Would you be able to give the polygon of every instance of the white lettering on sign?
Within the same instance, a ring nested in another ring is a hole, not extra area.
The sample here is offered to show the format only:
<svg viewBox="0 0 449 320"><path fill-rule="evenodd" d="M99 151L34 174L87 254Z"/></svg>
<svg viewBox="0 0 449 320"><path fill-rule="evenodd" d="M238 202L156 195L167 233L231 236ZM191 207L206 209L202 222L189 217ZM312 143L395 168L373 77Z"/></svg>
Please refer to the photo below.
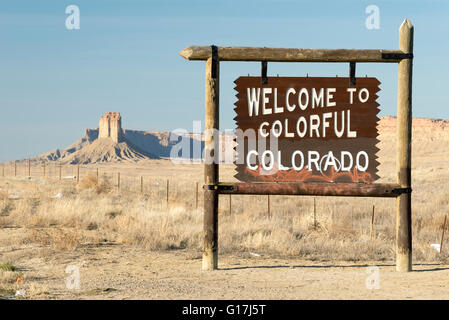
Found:
<svg viewBox="0 0 449 320"><path fill-rule="evenodd" d="M256 92L256 88L251 88L251 92L249 87L247 90L248 102L249 112L249 116L253 116L253 115L257 116L259 113L260 89L261 88L257 88L257 95Z"/></svg>
<svg viewBox="0 0 449 320"><path fill-rule="evenodd" d="M326 171L332 167L335 172L347 172L351 170L354 163L360 172L364 172L368 169L369 163L368 154L364 151L360 151L354 154L348 151L341 151L339 155L336 155L331 151L325 154L321 154L317 151L313 150L307 151L305 156L303 151L299 150L295 150L292 154L290 161L290 166L283 166L277 169L282 170L288 170L292 168L299 171L306 167L308 171L316 170L320 172ZM247 155L246 162L249 169L255 171L260 168L255 163L259 160L264 170L268 171L273 169L274 163L284 163L282 160L282 154L280 150L278 150L276 159L272 150L265 150L259 157L259 152L256 150L250 150Z"/></svg>

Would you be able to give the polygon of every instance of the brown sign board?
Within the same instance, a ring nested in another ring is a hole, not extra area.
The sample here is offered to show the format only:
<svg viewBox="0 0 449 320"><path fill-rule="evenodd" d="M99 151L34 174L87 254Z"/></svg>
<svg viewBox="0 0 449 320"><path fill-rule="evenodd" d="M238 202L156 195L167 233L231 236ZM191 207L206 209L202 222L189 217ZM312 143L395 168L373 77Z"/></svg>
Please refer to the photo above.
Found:
<svg viewBox="0 0 449 320"><path fill-rule="evenodd" d="M260 77L239 77L235 82L238 100L235 104L237 130L236 161L236 179L246 182L352 182L371 183L377 180L378 163L376 154L379 150L376 146L379 141L377 128L379 105L376 101L380 83L375 77L356 78L356 85L350 85L349 78L331 77L268 77L265 85Z"/></svg>

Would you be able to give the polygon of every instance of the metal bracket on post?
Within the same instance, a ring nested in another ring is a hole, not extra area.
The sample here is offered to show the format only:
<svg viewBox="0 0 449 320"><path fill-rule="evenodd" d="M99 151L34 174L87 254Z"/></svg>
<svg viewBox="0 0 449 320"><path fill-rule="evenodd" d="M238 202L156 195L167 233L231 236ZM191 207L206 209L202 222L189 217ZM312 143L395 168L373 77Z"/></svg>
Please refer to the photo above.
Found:
<svg viewBox="0 0 449 320"><path fill-rule="evenodd" d="M261 71L262 85L267 84L267 61L262 61L261 64Z"/></svg>
<svg viewBox="0 0 449 320"><path fill-rule="evenodd" d="M212 69L211 76L214 80L215 79L217 78L217 74L216 69L217 71L218 55L218 47L214 45L211 46L212 54Z"/></svg>
<svg viewBox="0 0 449 320"><path fill-rule="evenodd" d="M397 188L392 190L392 193L399 195L408 193L412 193L412 188L410 187L406 187L404 188Z"/></svg>
<svg viewBox="0 0 449 320"><path fill-rule="evenodd" d="M231 185L223 185L217 184L219 185L204 185L203 188L205 190L225 191L233 191L234 189L235 188Z"/></svg>
<svg viewBox="0 0 449 320"><path fill-rule="evenodd" d="M350 62L350 86L355 86L356 84L355 74L356 68L356 63L354 62Z"/></svg>
<svg viewBox="0 0 449 320"><path fill-rule="evenodd" d="M402 59L413 59L413 53L382 53L381 55L382 59L395 59L393 60Z"/></svg>

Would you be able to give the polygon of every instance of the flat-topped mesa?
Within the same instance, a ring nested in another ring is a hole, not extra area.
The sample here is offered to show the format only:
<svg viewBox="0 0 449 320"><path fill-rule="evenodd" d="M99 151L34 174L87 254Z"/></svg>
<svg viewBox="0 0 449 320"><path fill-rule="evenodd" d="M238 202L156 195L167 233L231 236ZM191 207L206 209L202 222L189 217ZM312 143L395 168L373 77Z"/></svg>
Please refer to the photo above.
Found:
<svg viewBox="0 0 449 320"><path fill-rule="evenodd" d="M116 143L121 142L123 137L123 133L121 125L121 116L119 112L108 112L101 117L99 124L99 134L98 138L108 138L112 139Z"/></svg>

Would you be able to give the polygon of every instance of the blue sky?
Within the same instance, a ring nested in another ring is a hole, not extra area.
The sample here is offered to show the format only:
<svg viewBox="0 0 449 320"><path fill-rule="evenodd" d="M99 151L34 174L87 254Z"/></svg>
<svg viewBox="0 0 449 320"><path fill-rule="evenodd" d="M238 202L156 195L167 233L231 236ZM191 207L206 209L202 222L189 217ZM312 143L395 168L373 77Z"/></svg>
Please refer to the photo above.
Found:
<svg viewBox="0 0 449 320"><path fill-rule="evenodd" d="M449 105L447 101L449 65L448 59L449 43L445 38L449 30L449 1L259 1L251 0L203 1L79 0L61 1L3 0L0 5L0 103L2 112L0 119L0 161L25 158L69 145L84 134L84 129L97 127L100 116L107 111L121 111L124 128L143 130L172 130L178 128L192 129L192 120L204 120L204 62L183 60L178 52L190 45L255 46L301 48L331 48L396 49L398 45L398 27L407 16L415 27L415 49L413 91L413 113L416 117L449 118ZM260 63L224 62L221 66L220 82L221 129L234 129L234 110L235 94L233 81L241 75L260 75ZM381 115L394 115L396 111L397 64L357 64L357 76L375 76L382 82L380 95ZM268 75L293 76L348 76L348 64L268 63ZM372 3L380 8L380 30L370 30L365 27L365 8ZM76 4L80 10L80 30L66 30L66 6Z"/></svg>

